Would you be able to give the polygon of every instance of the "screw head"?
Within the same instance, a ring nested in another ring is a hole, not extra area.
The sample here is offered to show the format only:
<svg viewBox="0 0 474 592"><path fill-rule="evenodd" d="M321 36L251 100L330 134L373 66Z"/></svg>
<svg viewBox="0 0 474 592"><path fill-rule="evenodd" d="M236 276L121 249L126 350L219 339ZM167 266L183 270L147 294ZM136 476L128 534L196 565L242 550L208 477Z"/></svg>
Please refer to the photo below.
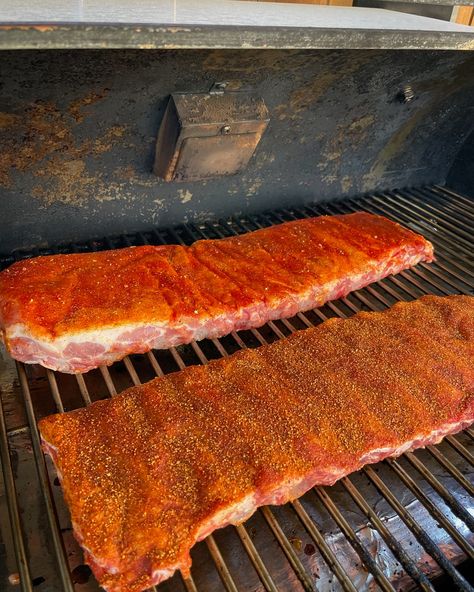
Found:
<svg viewBox="0 0 474 592"><path fill-rule="evenodd" d="M410 85L406 85L398 92L397 97L397 99L402 103L408 103L414 100L415 98L415 93L413 89Z"/></svg>
<svg viewBox="0 0 474 592"><path fill-rule="evenodd" d="M14 572L16 573L12 573L8 576L8 580L11 585L19 585L20 583L21 582L19 573L18 573Z"/></svg>

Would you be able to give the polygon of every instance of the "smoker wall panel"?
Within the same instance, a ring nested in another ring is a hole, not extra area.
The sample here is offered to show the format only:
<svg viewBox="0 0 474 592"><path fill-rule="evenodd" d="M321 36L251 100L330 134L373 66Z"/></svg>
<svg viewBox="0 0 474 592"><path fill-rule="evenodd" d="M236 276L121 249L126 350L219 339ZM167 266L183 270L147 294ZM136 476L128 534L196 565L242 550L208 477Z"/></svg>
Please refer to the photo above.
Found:
<svg viewBox="0 0 474 592"><path fill-rule="evenodd" d="M472 191L474 187L474 130L467 139L458 154L448 175L448 182L452 188L460 192L465 192ZM474 127L474 104L466 114L466 123L471 125L472 130Z"/></svg>
<svg viewBox="0 0 474 592"><path fill-rule="evenodd" d="M0 92L0 254L18 249L173 224L192 219L200 220L241 213L250 213L287 204L295 205L381 188L444 182L453 161L469 131L467 113L474 100L473 56L468 52L412 51L289 51L277 50L84 51L2 52L0 56L1 85ZM181 91L206 91L214 81L228 80L230 88L253 89L265 99L272 121L246 171L234 177L191 183L164 183L151 173L156 136L168 94ZM414 100L405 104L396 99L398 91L408 83L416 94Z"/></svg>

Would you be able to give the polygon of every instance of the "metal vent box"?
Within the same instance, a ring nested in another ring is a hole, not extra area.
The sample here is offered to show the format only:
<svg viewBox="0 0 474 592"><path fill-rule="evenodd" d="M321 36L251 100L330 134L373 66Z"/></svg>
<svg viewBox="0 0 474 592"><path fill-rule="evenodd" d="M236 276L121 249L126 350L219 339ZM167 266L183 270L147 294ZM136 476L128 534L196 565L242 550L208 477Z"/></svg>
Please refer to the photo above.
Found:
<svg viewBox="0 0 474 592"><path fill-rule="evenodd" d="M253 154L269 121L268 111L262 98L241 92L215 93L171 94L158 134L154 167L154 173L167 181L195 181L220 176L236 174L245 167Z"/></svg>

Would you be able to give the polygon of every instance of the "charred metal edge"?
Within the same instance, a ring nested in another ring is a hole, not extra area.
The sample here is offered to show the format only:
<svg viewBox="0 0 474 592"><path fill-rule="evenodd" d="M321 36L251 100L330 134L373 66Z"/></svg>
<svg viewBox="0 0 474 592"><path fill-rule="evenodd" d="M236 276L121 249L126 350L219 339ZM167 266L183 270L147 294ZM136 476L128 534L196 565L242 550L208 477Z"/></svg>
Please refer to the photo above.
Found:
<svg viewBox="0 0 474 592"><path fill-rule="evenodd" d="M474 50L474 32L379 29L337 29L333 28L220 26L125 24L78 24L55 23L51 24L0 24L0 49L109 49L124 48L147 49L194 49L214 48L247 49L418 49Z"/></svg>

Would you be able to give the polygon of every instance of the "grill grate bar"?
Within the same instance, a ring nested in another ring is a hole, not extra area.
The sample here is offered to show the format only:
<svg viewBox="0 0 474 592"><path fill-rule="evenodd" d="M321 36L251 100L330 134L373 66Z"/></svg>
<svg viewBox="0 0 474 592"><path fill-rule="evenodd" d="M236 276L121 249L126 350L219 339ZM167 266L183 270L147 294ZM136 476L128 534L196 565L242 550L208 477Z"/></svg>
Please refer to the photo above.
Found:
<svg viewBox="0 0 474 592"><path fill-rule="evenodd" d="M117 393L116 389L107 366L100 366L100 368L99 368L105 383L109 392L111 396L115 396Z"/></svg>
<svg viewBox="0 0 474 592"><path fill-rule="evenodd" d="M90 405L92 401L85 382L84 378L82 374L76 374L75 377L83 400L86 406Z"/></svg>
<svg viewBox="0 0 474 592"><path fill-rule="evenodd" d="M261 512L286 556L292 567L302 584L306 592L314 592L314 586L311 578L306 571L297 554L296 553L294 548L284 533L281 527L271 511L270 507L266 506L261 508Z"/></svg>
<svg viewBox="0 0 474 592"><path fill-rule="evenodd" d="M396 590L383 573L375 561L360 541L355 532L344 517L323 487L315 487L313 490L327 510L334 519L338 526L352 546L356 551L367 568L370 570L381 589L386 592L393 592Z"/></svg>
<svg viewBox="0 0 474 592"><path fill-rule="evenodd" d="M474 487L464 476L460 471L439 449L434 446L427 446L426 449L450 474L469 494L469 495L474 496Z"/></svg>
<svg viewBox="0 0 474 592"><path fill-rule="evenodd" d="M241 349L283 338L301 326L311 327L333 315L343 318L362 309L382 310L396 301L408 300L430 292L445 294L465 292L474 287L474 275L472 238L466 230L465 220L474 220L473 202L446 188L436 187L382 192L344 201L278 210L270 213L203 224L185 224L173 229L128 235L72 246L74 251L94 250L136 244L167 244L171 241L184 245L200 238L226 237L281 222L316 214L345 213L362 209L385 215L417 231L421 230L437 247L437 262L429 265L423 264L352 293L347 297L289 319L268 323L265 328L232 334L223 340L213 339L201 344L191 342L191 350L202 364L208 364L208 346L212 345L219 356L225 357L237 346ZM44 457L41 452L34 408L25 367L18 363L18 372L25 402L36 467L41 485L63 590L72 592L71 578L60 532ZM362 470L420 543L460 590L473 590L433 539L422 528L418 520L397 499L385 481L369 466ZM434 590L433 585L347 476L340 481L341 487L368 519L408 575L423 590ZM332 488L313 489L317 499L365 565L381 589L393 592L395 588L339 508ZM407 488L467 556L473 558L474 548L418 483L403 467L401 461L390 459L384 463L392 474ZM324 560L345 590L356 590L352 580L336 553L328 543L301 501L295 501L290 506L316 545ZM259 510L290 566L306 591L314 589L315 583L273 512L267 507ZM414 452L402 456L427 483L452 512L472 529L474 520L470 514ZM244 525L234 528L265 590L274 592L280 589ZM18 564L23 564L27 571L21 574L23 590L30 590L31 582L26 561L19 509L14 485L6 490ZM213 535L206 539L207 548L225 589L231 592L237 592L238 586ZM455 463L447 458L438 447L428 446L430 457L473 496L474 488ZM60 384L54 372L46 371L50 394L59 412L64 410ZM445 439L455 454L472 465L474 457L456 435ZM118 388L114 383L115 372L104 366L99 370L110 396L116 396ZM92 399L84 375L75 375L77 387L84 405L89 405ZM126 357L122 363L131 382L136 385L142 384L132 357ZM160 355L148 351L147 358L156 377L164 374ZM178 369L184 369L188 363L180 348L171 348L169 352ZM0 420L0 437L2 460L8 459L8 441L4 441ZM199 592L195 582L192 577L182 582L187 592ZM474 431L467 429L466 434L473 440ZM5 482L10 473L4 468ZM457 258L464 253L464 260Z"/></svg>
<svg viewBox="0 0 474 592"><path fill-rule="evenodd" d="M434 476L415 455L413 452L407 452L403 455L409 462L423 477L440 496L443 500L462 521L474 532L474 519L471 515Z"/></svg>
<svg viewBox="0 0 474 592"><path fill-rule="evenodd" d="M181 575L181 579L185 587L187 592L198 592L198 589L191 575L189 577L185 578Z"/></svg>
<svg viewBox="0 0 474 592"><path fill-rule="evenodd" d="M473 589L466 580L446 557L433 540L427 533L395 497L383 481L370 466L366 466L362 470L387 500L410 530L414 533L416 537L427 551L451 578L458 589L465 591L472 591Z"/></svg>
<svg viewBox="0 0 474 592"><path fill-rule="evenodd" d="M444 203L436 194L433 190L429 193L424 189L408 189L399 192L402 197L405 197L409 200L413 199L417 200L417 203L423 203L428 198L429 202L426 204L433 208L436 207L436 212L444 212L444 215L457 226L465 228L466 220L470 220L474 223L474 216L468 210L458 211L445 201ZM470 239L469 231L467 234L468 240Z"/></svg>
<svg viewBox="0 0 474 592"><path fill-rule="evenodd" d="M64 412L64 408L59 391L55 375L53 371L47 369L46 371L52 395L56 406L57 412L62 413Z"/></svg>
<svg viewBox="0 0 474 592"><path fill-rule="evenodd" d="M194 341L191 344L192 348L198 357L201 363L204 364L206 363L206 358L200 346Z"/></svg>
<svg viewBox="0 0 474 592"><path fill-rule="evenodd" d="M464 219L459 219L450 215L444 208L442 209L427 201L422 206L419 200L419 195L415 189L409 192L398 190L395 192L389 192L389 194L397 198L401 203L406 204L407 208L413 209L426 215L436 216L436 220L439 220L442 225L448 228L458 236L463 238L470 245L471 235L464 230Z"/></svg>
<svg viewBox="0 0 474 592"><path fill-rule="evenodd" d="M445 440L461 455L472 465L474 464L474 457L470 453L458 440L455 436L451 435L445 437Z"/></svg>
<svg viewBox="0 0 474 592"><path fill-rule="evenodd" d="M245 527L241 524L236 526L234 526L257 572L258 573L265 588L269 592L279 592L271 576L250 537Z"/></svg>
<svg viewBox="0 0 474 592"><path fill-rule="evenodd" d="M452 212L454 214L461 217L465 222L468 221L474 222L474 215L468 208L468 207L462 204L458 201L454 202L449 196L444 196L439 194L435 191L432 188L430 192L423 190L419 193L423 196L422 199L426 199L426 197L431 200Z"/></svg>
<svg viewBox="0 0 474 592"><path fill-rule="evenodd" d="M470 281L465 274L463 277L437 261L430 264L431 268L430 269L426 263L420 263L420 268L427 271L431 274L442 280L457 290L464 290L462 283L470 288L474 288L474 281ZM420 270L414 269L413 272L420 273ZM441 268L442 272L438 271L437 267ZM455 278L460 281L455 281L451 278ZM450 276L445 276L447 272Z"/></svg>
<svg viewBox="0 0 474 592"><path fill-rule="evenodd" d="M404 483L416 496L423 504L430 513L449 534L456 543L466 554L469 558L474 559L474 548L469 543L449 521L404 469L396 459L387 459L386 462L397 474Z"/></svg>
<svg viewBox="0 0 474 592"><path fill-rule="evenodd" d="M318 529L316 524L310 517L299 500L294 500L291 505L319 549L325 561L336 576L343 588L347 592L357 592L356 588L338 560L336 555L329 546Z"/></svg>
<svg viewBox="0 0 474 592"><path fill-rule="evenodd" d="M416 277L417 274L424 279L428 283L435 288L439 289L443 294L449 294L449 292L445 290L434 282L434 281L423 276L422 271L417 270L416 274L414 270L410 270L409 272L405 271L400 272L399 276L414 286L422 293L426 293L426 290Z"/></svg>
<svg viewBox="0 0 474 592"><path fill-rule="evenodd" d="M449 201L450 204L456 206L461 206L467 209L472 213L472 199L466 197L456 192L449 188L444 186L435 185L431 187L426 191L438 193L444 198L454 198L454 201Z"/></svg>
<svg viewBox="0 0 474 592"><path fill-rule="evenodd" d="M51 541L54 549L58 569L64 592L74 592L74 589L68 564L63 541L60 531L56 510L53 499L44 456L41 448L39 431L36 423L36 419L32 400L25 368L23 364L17 363L17 369L24 398L24 403L29 426L36 468L41 486L48 521L50 529Z"/></svg>
<svg viewBox="0 0 474 592"><path fill-rule="evenodd" d="M198 589L194 581L192 576L190 575L186 578L184 578L180 573L180 578L183 583L185 588L187 592L198 592ZM157 590L156 586L153 587Z"/></svg>
<svg viewBox="0 0 474 592"><path fill-rule="evenodd" d="M218 571L222 581L227 591L228 592L239 592L237 587L234 581L218 547L212 534L205 539L205 541L211 556Z"/></svg>
<svg viewBox="0 0 474 592"><path fill-rule="evenodd" d="M131 361L129 356L126 356L123 361L129 375L135 387L141 384L141 382L135 369Z"/></svg>
<svg viewBox="0 0 474 592"><path fill-rule="evenodd" d="M153 352L149 351L147 354L148 359L157 377L160 377L164 375L164 373L159 364Z"/></svg>
<svg viewBox="0 0 474 592"><path fill-rule="evenodd" d="M445 221L441 217L434 218L432 213L426 211L426 209L419 206L413 201L408 206L401 200L399 195L389 192L384 192L379 194L375 194L374 197L382 199L393 207L396 207L407 213L413 218L424 220L429 225L436 224L438 230L452 239L462 243L466 249L470 249L470 242L468 238L465 238L455 226Z"/></svg>
<svg viewBox="0 0 474 592"><path fill-rule="evenodd" d="M236 341L237 345L242 349L247 349L247 347L238 334L234 330L231 334L232 338Z"/></svg>
<svg viewBox="0 0 474 592"><path fill-rule="evenodd" d="M15 482L14 477L8 442L7 430L5 420L3 401L0 396L0 443L1 441L0 455L5 491L12 534L13 544L23 592L32 592L33 589L25 546L25 541L21 522Z"/></svg>
<svg viewBox="0 0 474 592"><path fill-rule="evenodd" d="M424 573L420 571L415 563L410 558L403 548L377 515L348 477L341 478L341 483L357 505L368 518L378 531L394 555L404 568L410 577L418 584L420 588L426 591L434 591L434 588Z"/></svg>

